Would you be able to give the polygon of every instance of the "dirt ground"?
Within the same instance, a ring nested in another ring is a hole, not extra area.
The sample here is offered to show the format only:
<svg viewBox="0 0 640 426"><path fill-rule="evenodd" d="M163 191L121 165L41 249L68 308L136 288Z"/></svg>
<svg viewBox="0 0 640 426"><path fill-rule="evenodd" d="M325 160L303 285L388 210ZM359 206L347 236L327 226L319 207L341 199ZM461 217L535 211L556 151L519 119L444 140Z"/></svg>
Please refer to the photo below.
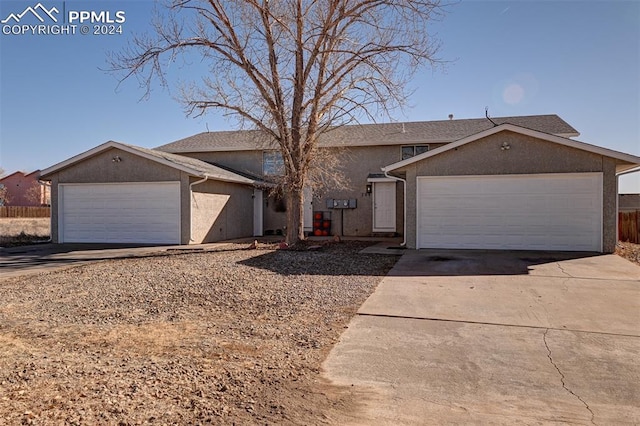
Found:
<svg viewBox="0 0 640 426"><path fill-rule="evenodd" d="M49 239L50 235L50 218L0 218L0 247L5 246L26 244Z"/></svg>
<svg viewBox="0 0 640 426"><path fill-rule="evenodd" d="M616 254L629 260L639 265L640 265L640 244L635 244L627 242L618 242L616 249Z"/></svg>
<svg viewBox="0 0 640 426"><path fill-rule="evenodd" d="M0 280L0 416L6 424L332 424L341 424L343 416L358 409L358 397L348 388L337 387L321 381L319 370L322 361L360 305L397 260L392 256L358 254L366 243L330 243L315 251L244 250L239 245L228 245L215 252L177 254L108 261L26 277Z"/></svg>

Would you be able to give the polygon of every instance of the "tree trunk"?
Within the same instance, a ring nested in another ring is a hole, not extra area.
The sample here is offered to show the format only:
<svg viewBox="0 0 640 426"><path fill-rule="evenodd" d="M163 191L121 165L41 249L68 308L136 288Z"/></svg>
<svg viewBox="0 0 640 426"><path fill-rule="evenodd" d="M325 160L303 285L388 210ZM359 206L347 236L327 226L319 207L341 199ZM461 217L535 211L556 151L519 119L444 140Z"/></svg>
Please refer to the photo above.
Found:
<svg viewBox="0 0 640 426"><path fill-rule="evenodd" d="M287 209L287 221L286 242L291 246L299 241L304 239L303 214L303 191L295 189L291 190L287 189L286 201Z"/></svg>

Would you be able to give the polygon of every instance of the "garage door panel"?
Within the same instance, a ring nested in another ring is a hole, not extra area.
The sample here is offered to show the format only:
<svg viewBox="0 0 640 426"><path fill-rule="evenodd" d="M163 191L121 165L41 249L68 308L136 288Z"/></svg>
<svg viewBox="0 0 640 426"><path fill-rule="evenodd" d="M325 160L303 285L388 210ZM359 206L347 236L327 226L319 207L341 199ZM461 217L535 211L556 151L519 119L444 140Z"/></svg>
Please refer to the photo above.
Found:
<svg viewBox="0 0 640 426"><path fill-rule="evenodd" d="M602 173L580 173L573 174L489 176L419 177L417 187L417 243L419 248L527 249L601 251L602 215Z"/></svg>
<svg viewBox="0 0 640 426"><path fill-rule="evenodd" d="M180 243L180 190L179 181L169 183L141 183L61 185L60 220L61 242L108 242L175 244Z"/></svg>

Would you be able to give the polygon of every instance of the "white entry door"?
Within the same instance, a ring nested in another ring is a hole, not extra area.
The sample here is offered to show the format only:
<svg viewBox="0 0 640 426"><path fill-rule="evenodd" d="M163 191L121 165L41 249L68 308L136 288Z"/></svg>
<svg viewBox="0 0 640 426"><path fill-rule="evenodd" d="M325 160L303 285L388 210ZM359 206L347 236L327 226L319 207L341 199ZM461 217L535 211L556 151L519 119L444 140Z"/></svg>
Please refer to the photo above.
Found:
<svg viewBox="0 0 640 426"><path fill-rule="evenodd" d="M602 173L569 173L563 174L507 175L432 177L417 177L417 248L558 250L571 251L602 251Z"/></svg>
<svg viewBox="0 0 640 426"><path fill-rule="evenodd" d="M313 229L313 205L312 207L313 193L311 187L304 187L303 192L303 225L304 231L309 231L310 233Z"/></svg>
<svg viewBox="0 0 640 426"><path fill-rule="evenodd" d="M253 195L254 195L253 202L254 200L253 228L253 236L263 236L263 190L254 189Z"/></svg>
<svg viewBox="0 0 640 426"><path fill-rule="evenodd" d="M373 232L396 232L396 185L395 180L391 182L373 182Z"/></svg>

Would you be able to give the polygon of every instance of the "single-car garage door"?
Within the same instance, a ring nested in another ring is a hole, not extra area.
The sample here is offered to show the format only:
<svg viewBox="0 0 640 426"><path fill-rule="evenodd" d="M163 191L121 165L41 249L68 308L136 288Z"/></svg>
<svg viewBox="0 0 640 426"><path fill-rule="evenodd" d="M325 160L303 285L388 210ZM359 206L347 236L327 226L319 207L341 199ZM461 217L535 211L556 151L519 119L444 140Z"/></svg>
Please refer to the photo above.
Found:
<svg viewBox="0 0 640 426"><path fill-rule="evenodd" d="M602 251L602 173L574 173L568 174L502 175L436 177L417 177L417 248L515 249L579 251Z"/></svg>
<svg viewBox="0 0 640 426"><path fill-rule="evenodd" d="M178 182L148 183L86 184L59 184L59 242L78 242L180 244L180 186Z"/></svg>

